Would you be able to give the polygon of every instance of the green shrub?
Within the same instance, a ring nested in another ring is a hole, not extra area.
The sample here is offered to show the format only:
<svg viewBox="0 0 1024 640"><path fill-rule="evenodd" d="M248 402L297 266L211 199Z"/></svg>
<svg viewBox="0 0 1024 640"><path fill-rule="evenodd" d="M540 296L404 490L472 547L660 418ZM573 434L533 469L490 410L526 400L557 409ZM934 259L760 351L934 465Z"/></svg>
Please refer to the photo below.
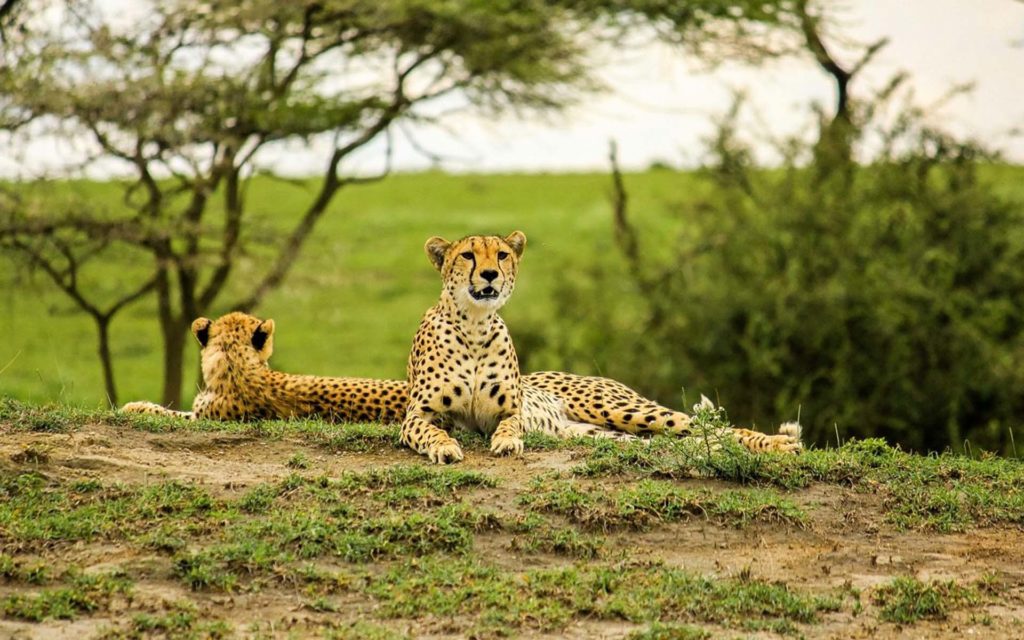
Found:
<svg viewBox="0 0 1024 640"><path fill-rule="evenodd" d="M1024 420L1024 203L1001 195L985 177L1000 170L980 147L923 126L921 113L906 111L888 127L861 126L854 131L854 147L881 140L880 149L870 165L822 152L812 144L792 140L785 148L786 163L777 170L756 169L730 123L725 123L713 145L705 191L682 194L662 215L679 217L679 234L666 239L663 221L638 211L638 227L618 225L619 238L634 233L640 241L635 260L625 250L622 256L604 257L577 281L566 281L554 297L559 325L527 333L527 369L556 367L583 373L593 370L624 381L670 405L678 406L681 385L687 386L687 403L703 393L721 402L738 424L775 423L801 415L809 439L820 444L840 438L880 436L913 449L938 450L970 441L976 446L1012 452L1011 430Z"/></svg>

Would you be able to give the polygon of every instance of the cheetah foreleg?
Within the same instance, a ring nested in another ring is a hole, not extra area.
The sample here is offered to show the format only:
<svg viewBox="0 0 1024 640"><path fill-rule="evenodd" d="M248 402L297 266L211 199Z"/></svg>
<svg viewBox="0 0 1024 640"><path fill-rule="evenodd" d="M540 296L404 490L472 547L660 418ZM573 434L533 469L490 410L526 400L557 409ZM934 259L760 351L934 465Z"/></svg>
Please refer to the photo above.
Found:
<svg viewBox="0 0 1024 640"><path fill-rule="evenodd" d="M419 453L427 456L431 462L438 464L461 461L464 457L459 443L444 430L430 423L421 413L410 411L406 416L402 425L400 438L401 442Z"/></svg>
<svg viewBox="0 0 1024 640"><path fill-rule="evenodd" d="M499 422L491 438L490 451L496 455L522 455L524 448L523 436L524 432L521 414L517 413L506 417Z"/></svg>

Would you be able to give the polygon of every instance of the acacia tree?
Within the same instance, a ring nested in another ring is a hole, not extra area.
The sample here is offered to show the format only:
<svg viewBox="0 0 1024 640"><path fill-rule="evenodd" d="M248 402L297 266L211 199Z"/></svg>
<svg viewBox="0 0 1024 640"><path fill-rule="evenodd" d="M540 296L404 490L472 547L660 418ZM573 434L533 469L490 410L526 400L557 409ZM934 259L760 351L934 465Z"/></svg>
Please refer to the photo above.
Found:
<svg viewBox="0 0 1024 640"><path fill-rule="evenodd" d="M381 2L361 0L212 0L197 5L179 0L154 3L151 13L130 27L117 26L92 0L56 4L60 18L25 22L17 31L9 31L0 58L0 129L26 136L56 135L89 142L89 157L63 175L115 159L132 177L123 184L123 206L33 200L36 190L25 189L9 194L0 221L0 245L40 270L95 321L108 399L118 402L109 347L109 327L116 313L149 293L156 296L163 347L163 403L180 403L184 345L190 321L218 304L244 246L247 211L245 187L265 149L284 142L329 136L333 143L311 200L274 250L269 266L230 307L251 310L283 279L336 193L343 187L381 177L346 175L341 163L353 153L389 132L398 121L428 118L422 106L445 97L480 109L559 108L587 81L580 65L581 51L566 27L566 10L538 0L483 3L470 0ZM149 266L136 280L98 287L83 275L91 265L127 251L140 255Z"/></svg>
<svg viewBox="0 0 1024 640"><path fill-rule="evenodd" d="M491 3L477 0L210 0L198 4L177 0L155 0L147 17L129 26L103 15L97 0L53 0L58 19L34 2L32 20L19 5L18 29L7 29L0 59L0 131L23 132L26 140L49 134L89 142L91 152L81 165L67 167L66 177L92 164L118 162L130 175L119 207L32 197L32 189L17 193L18 206L0 207L0 245L40 271L95 321L108 398L117 401L108 330L116 314L138 299L155 295L163 345L163 403L180 403L184 346L190 321L214 307L253 308L282 281L335 194L343 187L381 177L351 175L342 170L343 160L392 131L397 123L429 119L425 106L443 99L479 109L558 109L592 84L583 65L586 46L637 32L686 44L701 56L707 41L757 57L774 54L760 26L774 24L793 0L499 0ZM314 194L295 223L277 244L268 266L237 301L221 301L247 243L248 220L245 187L266 151L279 144L327 136L333 141ZM124 283L99 282L86 276L92 264L126 253L149 267L142 273L127 269Z"/></svg>

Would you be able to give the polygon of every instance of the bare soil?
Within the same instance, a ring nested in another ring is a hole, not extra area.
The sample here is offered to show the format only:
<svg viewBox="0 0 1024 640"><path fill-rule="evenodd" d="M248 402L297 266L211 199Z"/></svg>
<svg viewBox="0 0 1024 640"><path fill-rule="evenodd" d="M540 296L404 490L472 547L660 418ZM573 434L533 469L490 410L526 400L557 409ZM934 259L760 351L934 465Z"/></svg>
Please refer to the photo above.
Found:
<svg viewBox="0 0 1024 640"><path fill-rule="evenodd" d="M895 530L884 522L881 497L869 489L820 485L792 493L790 497L808 512L810 523L806 527L753 525L740 528L722 527L700 518L645 530L608 532L607 545L639 559L661 560L694 572L719 576L746 575L785 583L796 589L826 593L848 585L866 592L899 576L974 582L985 573L995 574L1003 588L999 600L955 611L944 621L923 621L906 627L880 622L868 597L863 597L864 610L857 615L847 606L815 625L799 627L810 638L1024 638L1024 532L1019 528L990 528L955 534ZM0 474L30 466L49 477L139 484L173 479L197 483L214 494L236 496L254 484L280 480L296 471L285 464L297 453L303 453L312 464L304 473L333 476L349 471L420 462L412 452L396 450L364 454L330 454L313 444L291 439L270 440L220 433L149 433L122 426L94 425L68 434L0 433ZM97 570L118 566L143 569L129 601L115 603L111 611L67 621L31 623L0 619L0 638L89 638L126 622L131 612L160 610L169 603L187 598L198 604L203 615L228 620L242 638L256 621L263 637L316 637L323 621L373 620L374 600L357 594L346 595L338 612L322 613L310 610L302 593L284 588L224 595L193 592L167 574L167 559L124 544L78 544L62 550L56 561ZM464 498L470 504L515 511L516 498L535 476L572 467L571 451L528 451L521 459L497 459L478 449L469 451L460 466L499 478L498 488L469 491ZM481 533L473 551L498 565L514 569L561 566L578 561L552 555L511 551L512 533ZM621 638L641 627L629 623L585 620L549 636L525 630L520 637ZM418 637L460 637L450 620L398 621L376 621L391 629ZM770 632L746 633L706 626L715 637L777 637ZM613 478L595 481L611 489L633 479ZM0 584L0 597L29 588ZM725 487L724 483L690 480L694 486ZM44 455L33 463L24 461L28 449Z"/></svg>

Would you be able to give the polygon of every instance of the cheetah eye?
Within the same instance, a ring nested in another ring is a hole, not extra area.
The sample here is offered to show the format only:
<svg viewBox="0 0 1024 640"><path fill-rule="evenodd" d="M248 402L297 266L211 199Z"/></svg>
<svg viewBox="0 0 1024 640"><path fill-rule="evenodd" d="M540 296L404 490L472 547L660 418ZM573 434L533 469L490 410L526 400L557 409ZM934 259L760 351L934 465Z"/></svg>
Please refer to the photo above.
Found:
<svg viewBox="0 0 1024 640"><path fill-rule="evenodd" d="M462 257L467 260L471 260L475 257L474 256L473 252L469 251L466 251L461 253L461 257Z"/></svg>
<svg viewBox="0 0 1024 640"><path fill-rule="evenodd" d="M498 252L497 256L499 260L504 260L509 257L508 253L503 251L499 251L501 252Z"/></svg>

